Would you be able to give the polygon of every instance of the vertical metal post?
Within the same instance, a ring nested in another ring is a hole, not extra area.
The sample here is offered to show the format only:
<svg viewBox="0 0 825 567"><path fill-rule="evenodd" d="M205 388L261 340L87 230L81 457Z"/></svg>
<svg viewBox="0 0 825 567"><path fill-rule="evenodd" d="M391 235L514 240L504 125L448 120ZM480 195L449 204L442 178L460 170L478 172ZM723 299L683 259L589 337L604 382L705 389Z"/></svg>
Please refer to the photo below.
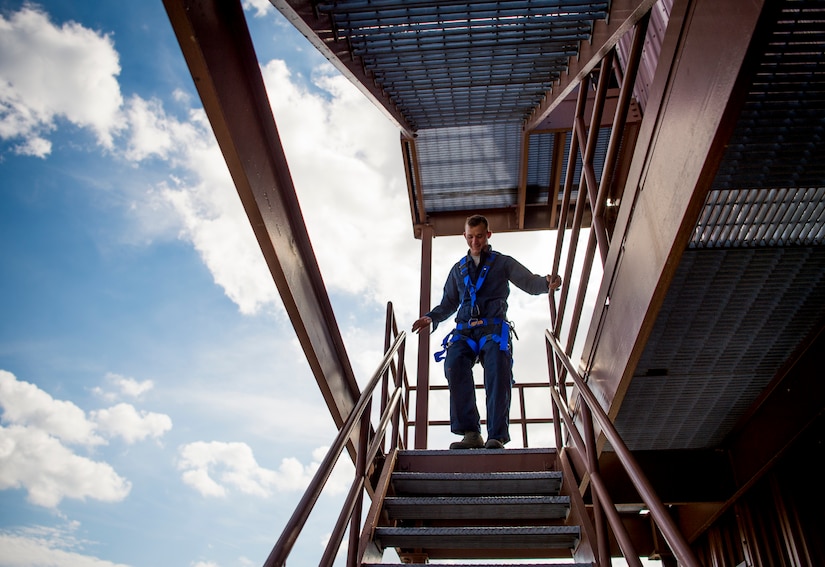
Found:
<svg viewBox="0 0 825 567"><path fill-rule="evenodd" d="M364 490L359 490L350 521L347 556L347 567L356 567L358 560L359 538L360 540L362 507ZM367 457L369 445L369 436L372 401L369 401L363 414L361 420L361 426L358 445L358 452L356 460L356 479L366 480L368 470Z"/></svg>
<svg viewBox="0 0 825 567"><path fill-rule="evenodd" d="M395 318L392 303L388 301L386 310L385 329L384 352L388 352L393 340L393 334L395 323ZM389 394L389 385L390 367L384 373L382 380L382 386L380 400L380 406L379 415L383 415L387 406ZM381 442L381 450L383 451L385 447L386 435Z"/></svg>
<svg viewBox="0 0 825 567"><path fill-rule="evenodd" d="M561 427L560 409L551 394L551 401L553 422L554 428L555 446L558 453L560 454L565 444ZM546 352L548 367L551 392L557 388L556 369L555 356L549 343L545 341Z"/></svg>
<svg viewBox="0 0 825 567"><path fill-rule="evenodd" d="M401 415L404 410L403 405L406 401L399 401L398 406L393 412L392 425L392 433L389 450L393 451L398 448L400 438L402 441L402 449L406 447L406 437L402 436L399 430L401 422ZM399 348L397 356L397 370L394 381L394 389L402 388L406 380L405 371L405 359L406 341L404 341ZM403 394L408 395L406 387Z"/></svg>
<svg viewBox="0 0 825 567"><path fill-rule="evenodd" d="M430 334L429 329L421 331L419 335L418 362L416 388L416 404L415 433L414 444L416 449L427 449L429 382L429 368L430 350L429 346ZM423 225L421 231L422 250L421 258L420 305L418 313L422 314L429 311L431 303L432 242L434 235L433 227L429 225Z"/></svg>
<svg viewBox="0 0 825 567"><path fill-rule="evenodd" d="M610 553L608 537L608 524L603 509L603 505L595 490L591 487L593 505L594 523L596 529L598 557L600 565L605 566L611 565ZM592 414L586 403L581 405L581 418L584 430L584 439L588 471L598 473L599 467Z"/></svg>

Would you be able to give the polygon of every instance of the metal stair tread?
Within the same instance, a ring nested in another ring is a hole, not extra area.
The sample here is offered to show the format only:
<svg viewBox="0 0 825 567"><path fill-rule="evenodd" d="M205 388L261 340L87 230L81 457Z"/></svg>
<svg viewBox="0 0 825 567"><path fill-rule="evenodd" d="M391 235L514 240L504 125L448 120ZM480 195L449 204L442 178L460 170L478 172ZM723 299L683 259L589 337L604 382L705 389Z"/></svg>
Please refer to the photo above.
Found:
<svg viewBox="0 0 825 567"><path fill-rule="evenodd" d="M399 452L403 455L424 455L428 456L433 455L443 455L447 456L452 455L470 456L477 455L482 455L488 450L475 452L477 451L463 449L459 450L453 449L405 449ZM507 448L506 452L513 455L526 454L551 454L555 453L555 449L543 448Z"/></svg>
<svg viewBox="0 0 825 567"><path fill-rule="evenodd" d="M544 549L573 548L578 542L580 535L579 526L516 526L426 527L380 527L375 530L375 539L384 547L419 547L425 549L475 549L479 551L478 557L484 557L483 550L490 549L498 550L505 549Z"/></svg>
<svg viewBox="0 0 825 567"><path fill-rule="evenodd" d="M439 564L443 567L546 567L546 563L539 564L533 563L497 563L493 564L487 563L480 564L476 563L452 563L448 564ZM363 563L362 567L398 567L402 565L405 567L425 567L433 564L411 563L398 564L392 563ZM592 567L592 563L552 563L556 567Z"/></svg>
<svg viewBox="0 0 825 567"><path fill-rule="evenodd" d="M561 483L561 473L557 471L518 472L453 473L400 471L392 473L392 483L397 493L410 494L448 495L453 494L494 494L531 495L551 495L558 494Z"/></svg>
<svg viewBox="0 0 825 567"><path fill-rule="evenodd" d="M512 519L561 519L567 517L570 501L569 496L425 496L385 497L384 506L391 519L471 519L489 517Z"/></svg>

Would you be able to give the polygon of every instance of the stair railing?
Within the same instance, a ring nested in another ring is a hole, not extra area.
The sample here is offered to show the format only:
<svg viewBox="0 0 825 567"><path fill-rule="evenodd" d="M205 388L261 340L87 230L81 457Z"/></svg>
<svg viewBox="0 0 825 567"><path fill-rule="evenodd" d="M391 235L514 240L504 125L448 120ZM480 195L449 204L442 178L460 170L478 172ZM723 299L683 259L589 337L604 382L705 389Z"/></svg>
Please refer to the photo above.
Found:
<svg viewBox="0 0 825 567"><path fill-rule="evenodd" d="M607 531L610 526L623 554L630 565L639 566L640 560L599 471L594 425L598 423L602 433L611 444L668 545L682 566L699 566L695 556L595 396L577 371L571 360L589 286L597 281L590 277L595 259L604 264L613 235L604 218L608 205L607 195L613 182L618 149L624 142L628 110L632 97L650 16L648 11L634 26L628 57L623 70L616 64L613 51L606 52L597 69L580 80L569 150L552 272L560 274L568 282L561 289L557 300L552 293L549 302L552 330L546 331L547 350L556 443L559 454L575 464L575 469L585 472L590 484L593 506L593 522L595 541L590 542L599 565L610 565L609 539ZM614 72L621 87L600 179L595 172L595 156L610 74ZM589 204L592 217L588 240L584 248L577 286L573 281L585 210ZM568 388L578 389L581 404L577 419L583 429L581 433L569 411ZM566 347L560 343L568 302L568 292L577 290L566 332ZM585 117L588 94L595 79L596 83L588 129ZM568 222L568 211L575 189L576 197L572 220ZM566 257L562 263L565 234L569 234ZM578 186L575 185L576 164L580 165ZM562 433L562 421L568 433Z"/></svg>
<svg viewBox="0 0 825 567"><path fill-rule="evenodd" d="M318 567L330 567L334 562L348 525L350 529L347 566L352 567L356 566L364 489L371 489L367 482L373 463L383 448L387 430L392 426L390 439L391 449L404 447L404 437L399 429L402 397L407 387L404 359L406 333L397 331L391 304L388 304L387 335L393 337L378 368L372 376L336 437L266 561L263 567L284 567L292 549L342 453L359 425L359 437L355 454L355 476ZM371 426L371 411L373 398L378 385L383 383L380 419L373 433ZM391 373L393 377L393 388L391 392L387 386L387 378Z"/></svg>
<svg viewBox="0 0 825 567"><path fill-rule="evenodd" d="M597 422L604 436L613 448L632 483L650 512L651 516L680 565L687 567L697 567L701 565L631 452L627 447L610 419L552 332L546 331L545 336L558 361L570 376L587 411L582 411L582 418ZM626 559L631 565L640 566L640 561L598 470L598 466L593 466L595 459L585 458L578 461L583 463L592 485L594 502L599 501L602 509ZM550 364L551 393L554 406L554 416L560 415L566 426L569 437L563 437L557 434L556 444L559 451L563 448L563 439L568 438L572 440L572 450L582 455L592 454L595 446L594 439L585 442L567 408L565 387L560 387L555 375L555 364L551 359ZM591 437L594 431L591 427L586 427Z"/></svg>

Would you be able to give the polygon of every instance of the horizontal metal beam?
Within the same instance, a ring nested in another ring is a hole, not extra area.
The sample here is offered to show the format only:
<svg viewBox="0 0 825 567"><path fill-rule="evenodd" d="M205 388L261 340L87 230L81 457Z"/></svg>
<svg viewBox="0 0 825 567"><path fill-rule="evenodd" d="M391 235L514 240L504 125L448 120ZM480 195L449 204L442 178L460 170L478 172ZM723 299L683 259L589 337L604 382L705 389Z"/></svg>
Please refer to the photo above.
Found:
<svg viewBox="0 0 825 567"><path fill-rule="evenodd" d="M558 223L559 211L551 217L552 209L546 205L529 205L525 207L524 220L523 226L519 226L516 208L478 209L432 213L427 213L427 225L431 226L436 237L462 235L464 230L464 224L467 217L474 214L482 214L487 217L492 233L500 233L521 231L554 230L559 227L550 224L553 219ZM586 227L590 225L591 217L589 207L587 207L583 217L582 225ZM576 203L572 203L569 208L567 228L571 226L573 208ZM421 238L421 224L414 226L415 238Z"/></svg>
<svg viewBox="0 0 825 567"><path fill-rule="evenodd" d="M313 373L338 427L344 423L358 398L358 389L308 235L271 109L240 1L216 0L164 0L164 4L206 112L260 247Z"/></svg>

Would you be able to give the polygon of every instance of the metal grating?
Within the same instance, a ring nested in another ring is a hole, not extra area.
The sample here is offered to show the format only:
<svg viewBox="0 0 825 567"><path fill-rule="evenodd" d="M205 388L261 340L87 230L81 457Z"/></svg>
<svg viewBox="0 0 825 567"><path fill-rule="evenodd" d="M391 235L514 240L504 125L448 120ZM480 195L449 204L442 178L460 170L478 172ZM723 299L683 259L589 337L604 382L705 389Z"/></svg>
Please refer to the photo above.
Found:
<svg viewBox="0 0 825 567"><path fill-rule="evenodd" d="M466 209L467 198L472 197L474 207L479 209L513 207L517 200L518 173L521 133L521 123L499 124L434 129L420 131L416 141L421 177L421 186L425 188L424 203L428 212L440 212Z"/></svg>
<svg viewBox="0 0 825 567"><path fill-rule="evenodd" d="M672 282L616 420L620 432L633 450L717 448L803 340L825 320L825 133L825 3L788 0L776 6L778 16L763 47L740 114L690 242Z"/></svg>
<svg viewBox="0 0 825 567"><path fill-rule="evenodd" d="M743 247L757 246L818 245L825 243L825 187L813 188L754 189L750 190L715 190L710 192L690 244L690 248Z"/></svg>
<svg viewBox="0 0 825 567"><path fill-rule="evenodd" d="M825 317L825 247L791 247L689 250L684 254L616 420L617 429L632 450L709 448L718 446L801 342Z"/></svg>
<svg viewBox="0 0 825 567"><path fill-rule="evenodd" d="M754 80L749 89L744 106L714 182L713 189L789 187L825 187L825 57L825 6L820 2L791 1L784 2L778 22L773 28L767 47L760 59Z"/></svg>
<svg viewBox="0 0 825 567"><path fill-rule="evenodd" d="M329 15L336 38L348 40L353 56L360 58L364 68L398 108L414 130L525 119L567 66L568 58L577 55L580 42L590 40L595 21L606 19L610 2L590 2L579 0L534 0L495 2L421 1L400 3L396 0L351 0L318 3L318 11Z"/></svg>

